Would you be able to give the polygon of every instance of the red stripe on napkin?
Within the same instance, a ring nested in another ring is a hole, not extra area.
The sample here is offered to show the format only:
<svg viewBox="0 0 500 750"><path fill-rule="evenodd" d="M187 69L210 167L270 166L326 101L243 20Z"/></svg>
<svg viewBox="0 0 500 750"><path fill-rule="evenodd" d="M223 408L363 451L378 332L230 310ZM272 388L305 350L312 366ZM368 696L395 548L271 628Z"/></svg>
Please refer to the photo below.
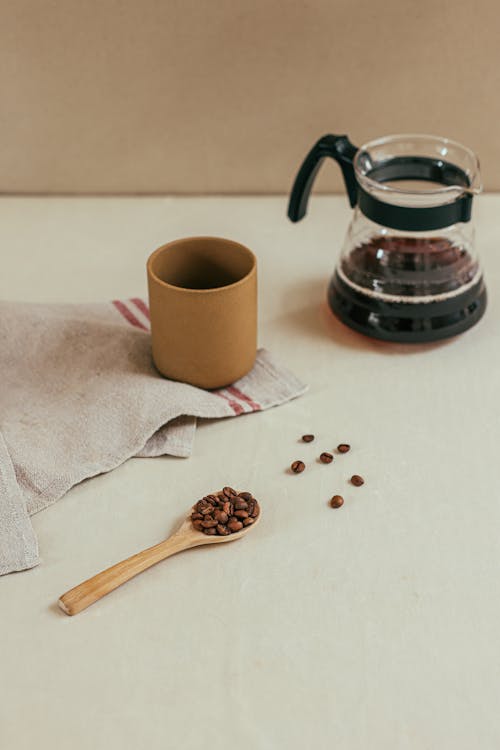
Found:
<svg viewBox="0 0 500 750"><path fill-rule="evenodd" d="M148 320L150 319L150 314L148 306L145 303L142 299L138 298L132 298L130 301L139 309Z"/></svg>
<svg viewBox="0 0 500 750"><path fill-rule="evenodd" d="M214 394L218 396L227 401L233 410L236 416L244 413L244 409L240 404L226 396L225 394L220 391L213 391Z"/></svg>
<svg viewBox="0 0 500 750"><path fill-rule="evenodd" d="M237 388L234 386L226 388L230 393L241 401L248 403L252 409L252 411L259 411L262 409L261 405L256 402Z"/></svg>
<svg viewBox="0 0 500 750"><path fill-rule="evenodd" d="M122 301L118 300L113 300L113 304L115 307L129 323L147 332L147 328L134 314Z"/></svg>

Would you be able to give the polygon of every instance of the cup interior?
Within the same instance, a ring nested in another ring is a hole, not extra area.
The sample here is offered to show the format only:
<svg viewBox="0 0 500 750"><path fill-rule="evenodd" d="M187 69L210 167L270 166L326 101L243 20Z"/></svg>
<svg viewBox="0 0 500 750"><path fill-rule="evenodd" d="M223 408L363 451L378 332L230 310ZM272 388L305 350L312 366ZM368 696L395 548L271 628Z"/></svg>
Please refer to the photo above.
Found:
<svg viewBox="0 0 500 750"><path fill-rule="evenodd" d="M168 285L188 290L205 290L216 289L234 284L245 278L255 266L255 257L249 249L238 243L220 238L204 237L195 237L172 242L157 250L150 259L150 270L156 278Z"/></svg>

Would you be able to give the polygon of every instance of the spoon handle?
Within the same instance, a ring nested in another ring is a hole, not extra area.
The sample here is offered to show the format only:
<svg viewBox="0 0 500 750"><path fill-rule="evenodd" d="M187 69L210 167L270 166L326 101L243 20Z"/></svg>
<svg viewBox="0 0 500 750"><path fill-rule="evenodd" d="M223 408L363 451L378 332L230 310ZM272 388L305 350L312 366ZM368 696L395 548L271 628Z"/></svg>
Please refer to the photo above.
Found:
<svg viewBox="0 0 500 750"><path fill-rule="evenodd" d="M58 601L59 607L68 615L75 615L138 574L170 556L194 545L187 535L175 534L165 541L139 552L99 573L63 594Z"/></svg>

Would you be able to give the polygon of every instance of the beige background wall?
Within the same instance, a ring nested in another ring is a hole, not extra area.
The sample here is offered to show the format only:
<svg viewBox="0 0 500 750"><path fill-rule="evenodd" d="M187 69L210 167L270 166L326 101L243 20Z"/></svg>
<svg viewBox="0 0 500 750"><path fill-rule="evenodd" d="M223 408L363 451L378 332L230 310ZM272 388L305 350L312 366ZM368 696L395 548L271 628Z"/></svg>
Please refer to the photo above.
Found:
<svg viewBox="0 0 500 750"><path fill-rule="evenodd" d="M298 163L312 142L324 132L348 132L355 144L389 132L416 131L444 134L464 142L479 152L487 188L500 190L500 5L494 0L363 0L210 0L0 0L0 190L8 192L173 192L178 193L287 192ZM336 168L325 169L318 187L328 189L340 187Z"/></svg>

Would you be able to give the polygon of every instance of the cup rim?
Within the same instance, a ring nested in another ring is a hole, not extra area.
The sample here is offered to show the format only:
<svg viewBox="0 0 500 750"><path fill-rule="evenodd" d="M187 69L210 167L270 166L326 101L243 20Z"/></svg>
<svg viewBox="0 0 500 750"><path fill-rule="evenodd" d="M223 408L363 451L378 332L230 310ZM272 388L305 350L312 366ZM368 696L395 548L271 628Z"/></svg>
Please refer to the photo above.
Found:
<svg viewBox="0 0 500 750"><path fill-rule="evenodd" d="M152 252L147 261L147 270L149 275L155 282L164 287L174 290L195 294L211 294L235 288L248 280L256 271L257 259L254 253L245 245L229 238L201 235L203 236L193 236L176 239L164 244ZM195 241L215 241L221 242L230 245L241 251L250 258L251 262L250 270L240 279L227 285L199 289L175 285L169 282L163 280L153 271L153 264L156 258L171 247L186 244Z"/></svg>

